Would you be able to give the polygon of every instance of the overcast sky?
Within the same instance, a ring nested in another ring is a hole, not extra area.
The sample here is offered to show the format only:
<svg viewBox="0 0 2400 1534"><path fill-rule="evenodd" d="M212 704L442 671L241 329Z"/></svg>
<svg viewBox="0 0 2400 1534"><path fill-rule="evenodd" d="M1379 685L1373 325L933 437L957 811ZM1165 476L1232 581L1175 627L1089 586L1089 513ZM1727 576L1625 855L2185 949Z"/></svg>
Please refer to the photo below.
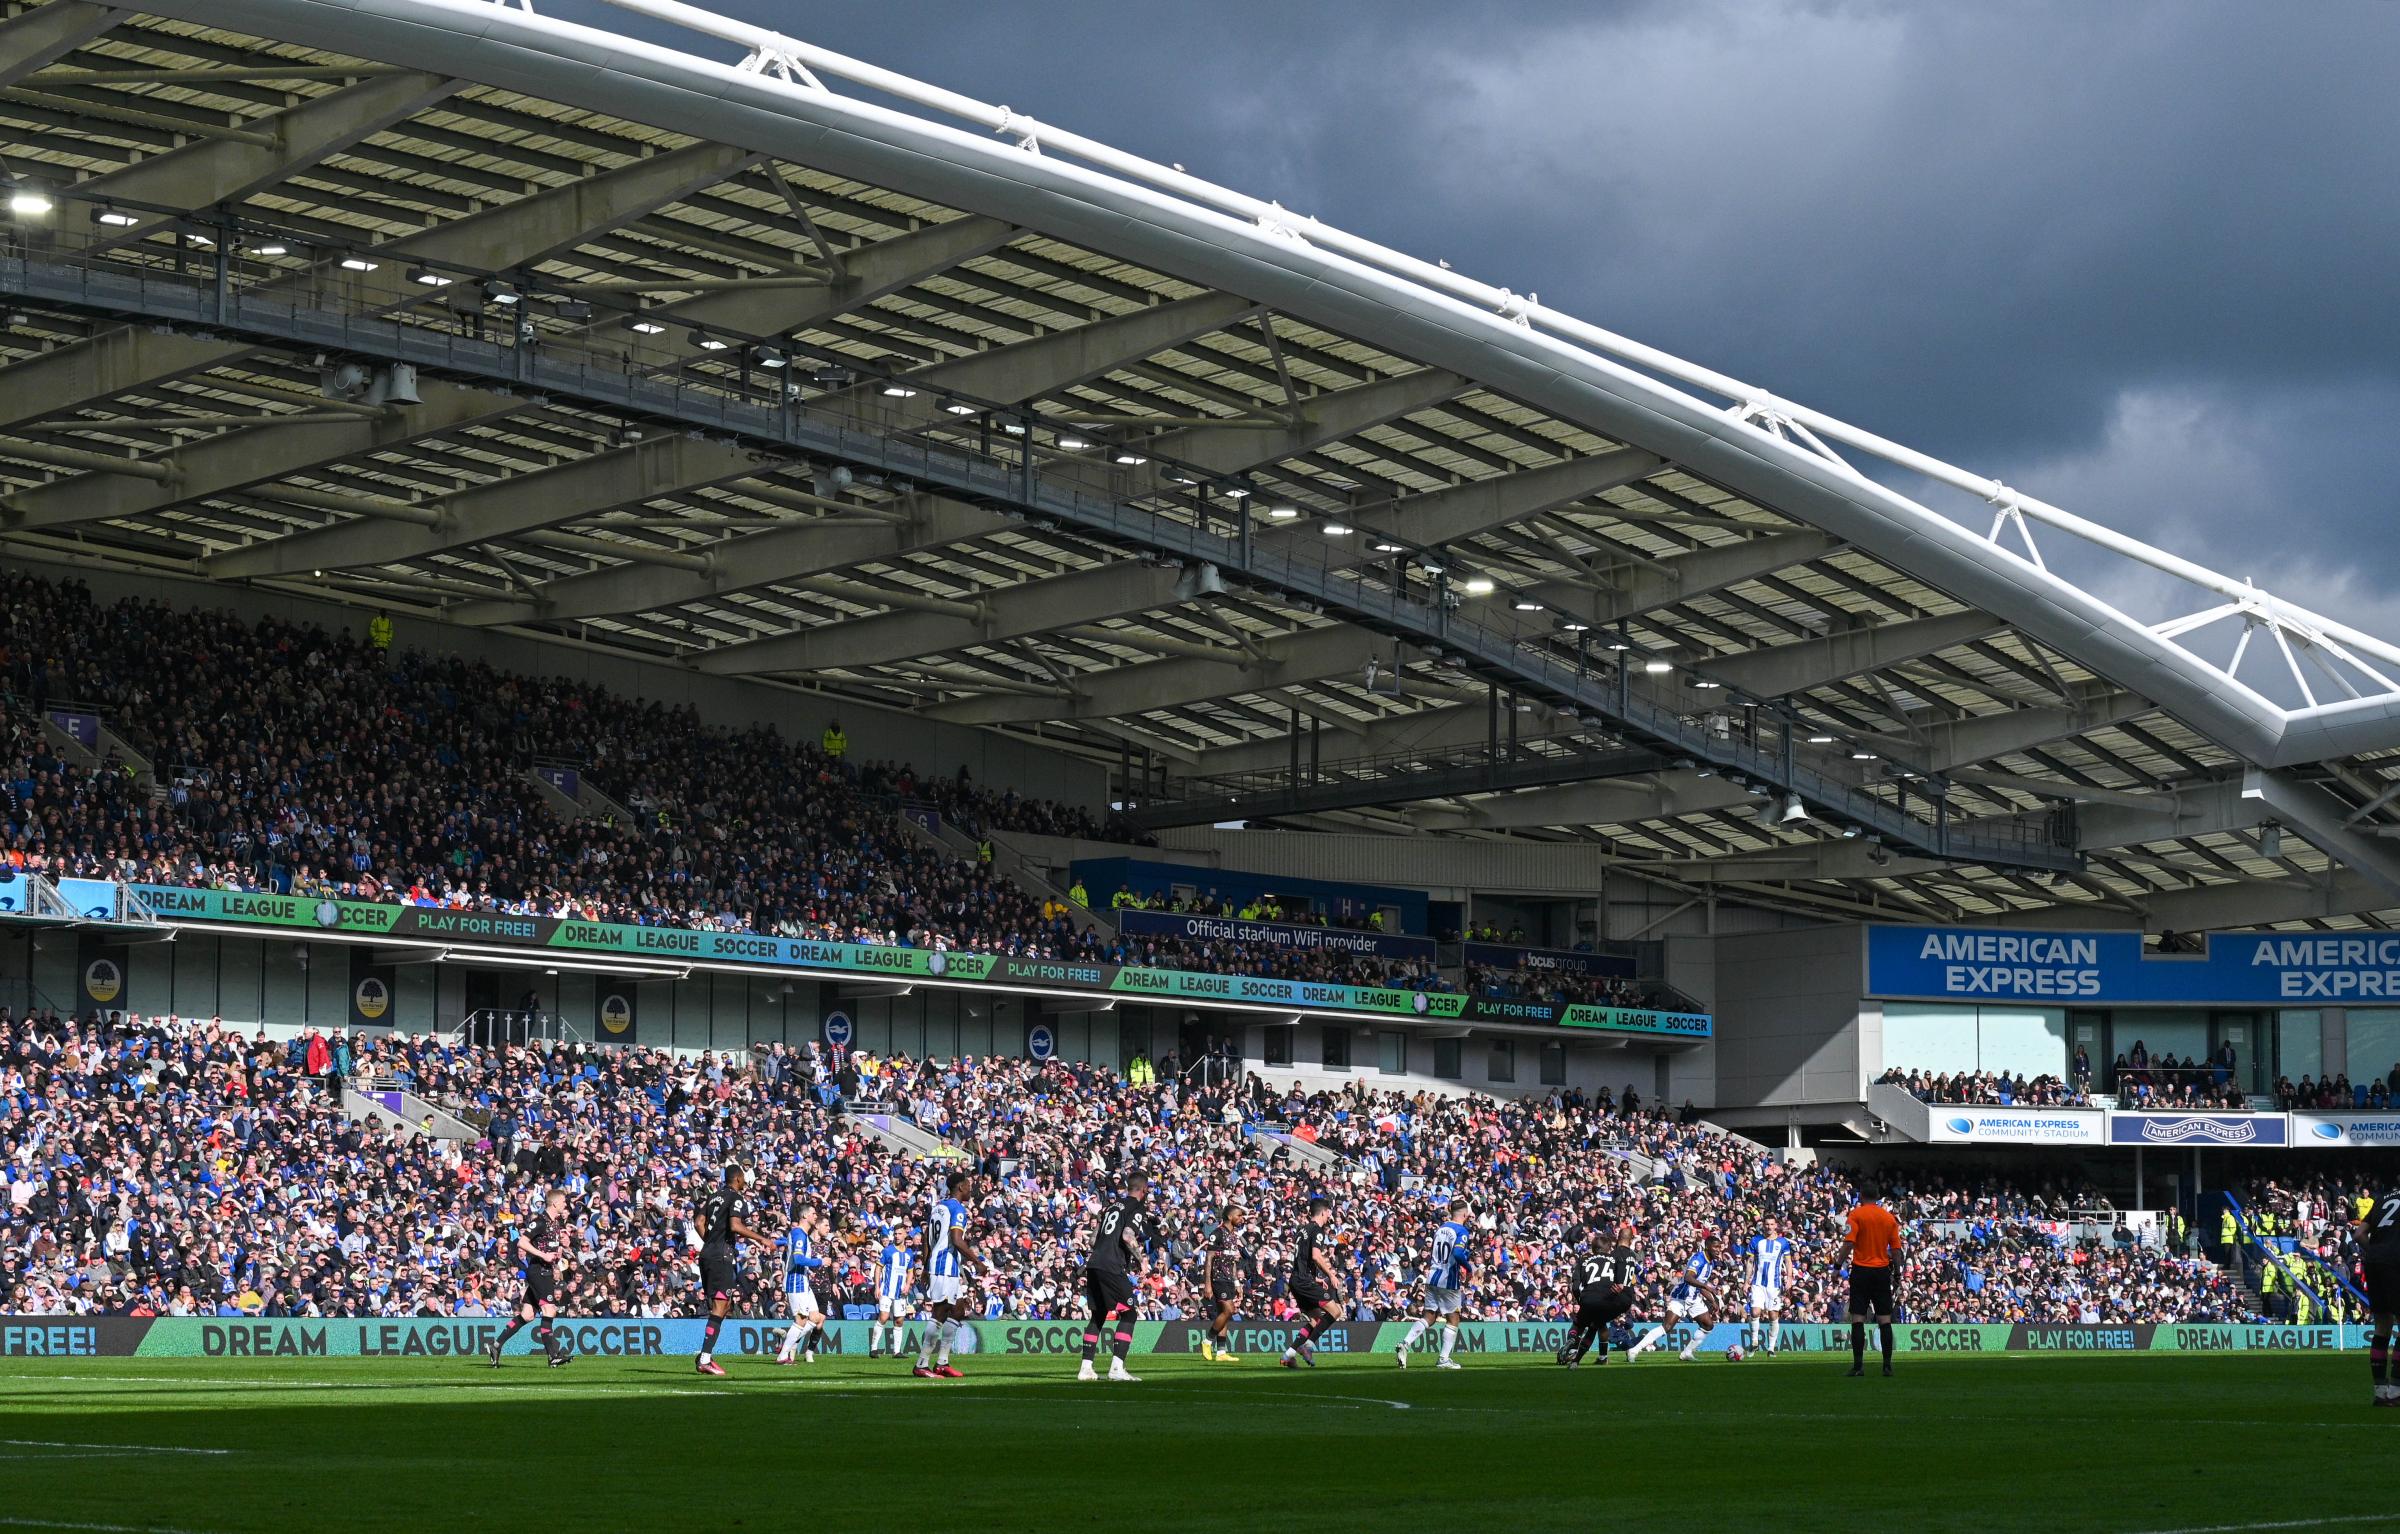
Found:
<svg viewBox="0 0 2400 1534"><path fill-rule="evenodd" d="M1616 3L1210 0L1199 4L714 0L714 8L1098 137L1524 293L1923 449L2400 639L2400 116L2400 6L2391 3L1807 4ZM641 24L592 0L543 0L544 13L638 31ZM2097 571L2107 593L2147 606L2166 593ZM734 50L651 27L647 35L724 58Z"/></svg>

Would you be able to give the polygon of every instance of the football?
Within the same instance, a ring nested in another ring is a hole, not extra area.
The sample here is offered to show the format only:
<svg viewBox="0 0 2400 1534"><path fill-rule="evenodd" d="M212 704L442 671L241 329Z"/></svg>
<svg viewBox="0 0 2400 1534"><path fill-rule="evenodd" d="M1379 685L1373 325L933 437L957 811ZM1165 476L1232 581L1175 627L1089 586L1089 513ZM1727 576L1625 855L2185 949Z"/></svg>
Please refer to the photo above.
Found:
<svg viewBox="0 0 2400 1534"><path fill-rule="evenodd" d="M1729 1362L1740 1363L1746 1356L1746 1350L1739 1345L1735 1344L1727 1348L1725 1356Z"/></svg>

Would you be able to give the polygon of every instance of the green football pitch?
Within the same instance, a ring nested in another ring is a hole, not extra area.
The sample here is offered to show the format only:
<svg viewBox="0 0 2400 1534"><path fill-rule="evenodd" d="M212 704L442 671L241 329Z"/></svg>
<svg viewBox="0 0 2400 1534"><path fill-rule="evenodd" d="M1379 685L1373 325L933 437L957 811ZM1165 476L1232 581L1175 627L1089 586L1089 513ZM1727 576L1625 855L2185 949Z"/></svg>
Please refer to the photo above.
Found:
<svg viewBox="0 0 2400 1534"><path fill-rule="evenodd" d="M735 1358L725 1381L694 1377L687 1359L582 1360L562 1371L514 1358L499 1372L465 1360L0 1360L0 1528L80 1530L649 1530L1397 1530L1960 1531L2218 1531L2400 1528L2400 1412L2371 1410L2367 1363L2357 1355L1905 1358L1895 1378L1845 1379L1846 1358L1615 1362L1570 1373L1539 1357L1483 1355L1455 1373L1352 1356L1291 1373L1260 1357L1220 1366L1185 1357L1137 1358L1142 1384L1077 1384L1059 1359L974 1358L960 1382L915 1381L891 1363L851 1359L785 1369Z"/></svg>

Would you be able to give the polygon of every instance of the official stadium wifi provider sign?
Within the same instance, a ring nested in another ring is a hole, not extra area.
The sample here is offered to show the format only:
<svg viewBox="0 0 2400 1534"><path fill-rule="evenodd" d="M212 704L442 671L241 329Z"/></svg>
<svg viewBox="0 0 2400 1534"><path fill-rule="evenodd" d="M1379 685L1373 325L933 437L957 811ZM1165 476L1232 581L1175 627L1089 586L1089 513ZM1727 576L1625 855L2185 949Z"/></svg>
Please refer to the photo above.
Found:
<svg viewBox="0 0 2400 1534"><path fill-rule="evenodd" d="M1869 926L1866 933L1866 994L1882 998L1994 1002L2189 1005L2223 1005L2400 1001L2400 934L2219 933L2208 936L2200 953L2147 952L2139 932L2057 932L1941 927Z"/></svg>
<svg viewBox="0 0 2400 1534"><path fill-rule="evenodd" d="M1621 1008L1532 1004L1533 1011L1492 1018L1488 1004L1456 994L1245 975L1190 972L928 949L834 943L796 938L603 923L575 919L138 884L133 890L161 919L371 934L394 939L575 950L702 965L745 965L967 985L991 985L1088 991L1174 1002L1457 1020L1520 1021L1657 1037L1707 1037L1712 1029L1708 1016Z"/></svg>

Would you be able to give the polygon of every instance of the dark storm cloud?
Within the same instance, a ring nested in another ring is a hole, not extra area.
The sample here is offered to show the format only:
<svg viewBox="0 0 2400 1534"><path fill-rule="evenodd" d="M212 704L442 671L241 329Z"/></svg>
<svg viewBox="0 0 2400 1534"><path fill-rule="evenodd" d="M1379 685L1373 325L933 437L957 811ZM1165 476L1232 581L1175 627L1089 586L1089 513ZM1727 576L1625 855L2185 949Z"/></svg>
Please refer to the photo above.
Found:
<svg viewBox="0 0 2400 1534"><path fill-rule="evenodd" d="M921 5L724 0L725 11L1087 133L1520 291L2073 507L2102 521L2371 622L2400 566L2389 538L2400 392L2400 145L2389 103L2400 74L2400 9L2389 5L1477 4ZM590 0L548 0L547 13L630 25Z"/></svg>

